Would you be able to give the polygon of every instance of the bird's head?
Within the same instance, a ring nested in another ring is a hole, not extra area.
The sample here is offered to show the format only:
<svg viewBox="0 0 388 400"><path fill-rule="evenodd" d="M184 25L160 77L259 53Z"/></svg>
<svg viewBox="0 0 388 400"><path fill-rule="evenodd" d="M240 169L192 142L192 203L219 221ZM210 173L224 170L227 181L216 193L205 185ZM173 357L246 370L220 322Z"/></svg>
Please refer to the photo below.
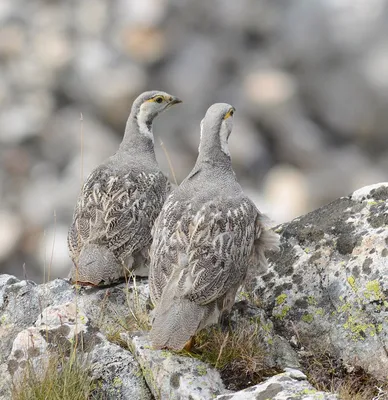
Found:
<svg viewBox="0 0 388 400"><path fill-rule="evenodd" d="M151 124L154 118L161 113L169 108L174 105L183 102L177 97L169 94L165 92L159 91L149 91L143 93L134 101L132 109L132 114L140 123L144 123L147 125Z"/></svg>
<svg viewBox="0 0 388 400"><path fill-rule="evenodd" d="M235 112L235 108L229 104L225 103L217 103L209 107L204 118L201 122L201 140L199 150L200 152L205 151L214 146L219 147L226 155L230 155L228 147L228 140L233 128L233 117Z"/></svg>

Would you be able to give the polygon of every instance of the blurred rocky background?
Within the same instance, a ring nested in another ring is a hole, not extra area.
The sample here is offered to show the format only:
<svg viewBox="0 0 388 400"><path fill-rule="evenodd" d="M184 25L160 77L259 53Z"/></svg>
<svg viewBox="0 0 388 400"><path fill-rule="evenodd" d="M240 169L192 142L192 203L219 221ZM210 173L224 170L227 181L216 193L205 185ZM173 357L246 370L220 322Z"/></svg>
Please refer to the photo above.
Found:
<svg viewBox="0 0 388 400"><path fill-rule="evenodd" d="M362 186L386 180L388 164L388 0L110 0L61 1L57 0L0 0L0 271L40 281L67 275L70 263L67 253L66 236L76 198L83 178L104 159L114 153L121 139L132 101L142 91L152 89L165 90L182 98L184 103L160 117L155 124L157 156L165 172L171 175L161 141L170 156L179 183L188 173L195 160L199 139L199 123L209 105L219 101L232 103L236 107L235 128L230 143L235 170L245 190L274 221L281 222L304 213Z"/></svg>

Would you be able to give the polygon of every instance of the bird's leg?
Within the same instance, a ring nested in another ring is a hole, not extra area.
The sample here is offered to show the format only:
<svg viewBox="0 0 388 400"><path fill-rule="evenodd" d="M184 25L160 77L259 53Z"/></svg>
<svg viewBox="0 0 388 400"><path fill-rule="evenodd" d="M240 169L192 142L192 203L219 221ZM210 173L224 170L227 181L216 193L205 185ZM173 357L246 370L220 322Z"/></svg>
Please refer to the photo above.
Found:
<svg viewBox="0 0 388 400"><path fill-rule="evenodd" d="M184 350L188 352L191 352L191 350L193 346L195 343L195 336L194 336L190 338L186 343L184 347Z"/></svg>

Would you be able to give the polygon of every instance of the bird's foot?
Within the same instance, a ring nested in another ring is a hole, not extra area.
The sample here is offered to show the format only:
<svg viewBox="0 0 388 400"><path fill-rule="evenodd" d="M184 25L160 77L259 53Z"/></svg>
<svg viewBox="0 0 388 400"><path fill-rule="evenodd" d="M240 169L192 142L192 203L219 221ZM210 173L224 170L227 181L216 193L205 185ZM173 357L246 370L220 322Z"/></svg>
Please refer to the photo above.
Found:
<svg viewBox="0 0 388 400"><path fill-rule="evenodd" d="M183 349L188 352L191 352L191 350L195 343L195 336L194 336L190 338L186 343Z"/></svg>

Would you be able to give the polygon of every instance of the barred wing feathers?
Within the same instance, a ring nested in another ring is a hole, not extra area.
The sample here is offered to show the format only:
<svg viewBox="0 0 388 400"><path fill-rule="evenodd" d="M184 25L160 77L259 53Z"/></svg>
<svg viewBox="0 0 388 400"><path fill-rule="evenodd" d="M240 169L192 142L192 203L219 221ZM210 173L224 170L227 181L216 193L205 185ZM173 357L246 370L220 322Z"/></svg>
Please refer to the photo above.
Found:
<svg viewBox="0 0 388 400"><path fill-rule="evenodd" d="M232 289L236 289L244 280L257 235L257 220L261 217L256 208L250 200L242 196L238 199L215 200L207 202L197 212L193 211L189 201L181 203L175 202L171 197L166 203L155 225L153 243L151 247L151 297L154 302L158 302L162 295L163 289L168 286L169 295L175 293L176 297L183 297L200 305L205 305L215 301L225 295Z"/></svg>
<svg viewBox="0 0 388 400"><path fill-rule="evenodd" d="M69 233L68 240L71 256L73 260L78 257L83 246L87 243L94 243L108 248L118 259L122 259L127 255L151 243L151 228L163 205L169 185L167 180L162 173L130 172L126 174L114 173L109 167L101 166L92 173L85 184L75 210L72 224Z"/></svg>

